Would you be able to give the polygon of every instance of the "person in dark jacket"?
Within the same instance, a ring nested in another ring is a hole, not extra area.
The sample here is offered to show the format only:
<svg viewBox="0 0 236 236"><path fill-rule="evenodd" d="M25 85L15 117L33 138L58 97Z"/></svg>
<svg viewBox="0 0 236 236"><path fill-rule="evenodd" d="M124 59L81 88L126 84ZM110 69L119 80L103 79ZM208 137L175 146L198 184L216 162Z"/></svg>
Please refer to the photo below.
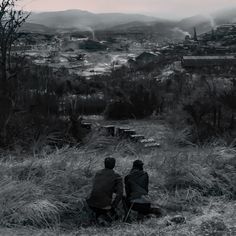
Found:
<svg viewBox="0 0 236 236"><path fill-rule="evenodd" d="M125 221L127 220L131 209L138 212L138 218L139 220L143 219L144 216L150 214L155 214L156 216L160 216L161 212L159 208L152 208L151 206L151 202L148 195L149 189L148 190L149 182L149 178L148 173L143 170L143 163L141 160L137 160L133 162L133 166L130 172L125 178L125 182L126 198L125 202L126 206L126 212Z"/></svg>
<svg viewBox="0 0 236 236"><path fill-rule="evenodd" d="M87 202L90 208L94 211L96 215L96 219L97 219L101 216L107 221L112 221L112 217L111 216L115 211L115 210L122 198L123 194L123 184L121 176L114 171L115 164L116 162L114 158L106 158L104 162L105 166L105 168L97 172L94 179L93 183L93 187L90 196L87 200ZM113 199L113 194L116 194L114 200Z"/></svg>

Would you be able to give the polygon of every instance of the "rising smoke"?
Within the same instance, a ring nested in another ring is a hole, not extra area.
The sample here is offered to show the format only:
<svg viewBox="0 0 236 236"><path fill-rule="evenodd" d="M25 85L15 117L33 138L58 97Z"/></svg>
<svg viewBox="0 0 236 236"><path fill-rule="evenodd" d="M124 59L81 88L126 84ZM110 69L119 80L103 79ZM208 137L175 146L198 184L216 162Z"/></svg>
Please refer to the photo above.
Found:
<svg viewBox="0 0 236 236"><path fill-rule="evenodd" d="M173 32L179 34L184 37L188 36L191 37L191 34L188 32L183 30L178 27L174 27L176 28L172 29Z"/></svg>
<svg viewBox="0 0 236 236"><path fill-rule="evenodd" d="M209 21L212 28L212 29L216 29L217 27L217 25L214 18L210 15L204 15L204 18L205 16L208 21Z"/></svg>
<svg viewBox="0 0 236 236"><path fill-rule="evenodd" d="M89 26L79 25L75 26L80 30L83 31L87 31L91 33L91 36L92 40L96 40L96 36L94 30Z"/></svg>
<svg viewBox="0 0 236 236"><path fill-rule="evenodd" d="M92 39L95 40L96 40L96 38L94 30L90 27L84 27L85 29L86 30L90 32L92 36Z"/></svg>

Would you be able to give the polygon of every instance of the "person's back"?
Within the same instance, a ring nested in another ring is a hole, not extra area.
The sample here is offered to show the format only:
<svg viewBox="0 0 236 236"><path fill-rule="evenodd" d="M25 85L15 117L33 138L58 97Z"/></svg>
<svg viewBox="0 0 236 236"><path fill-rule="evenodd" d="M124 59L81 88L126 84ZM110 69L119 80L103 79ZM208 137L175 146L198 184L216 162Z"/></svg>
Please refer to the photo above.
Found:
<svg viewBox="0 0 236 236"><path fill-rule="evenodd" d="M135 160L137 161L134 161L132 169L129 174L125 177L125 181L126 199L124 203L125 204L126 212L125 221L127 221L129 214L129 213L131 209L138 212L138 219L143 219L143 215L154 214L160 217L161 213L161 212L159 208L152 208L151 206L151 202L148 195L149 176L148 175L143 169L143 162L139 160Z"/></svg>
<svg viewBox="0 0 236 236"><path fill-rule="evenodd" d="M87 200L87 202L89 206L96 214L96 219L100 216L104 216L108 220L107 213L112 212L114 213L114 211L117 206L122 198L123 194L123 185L121 176L114 171L113 169L115 166L115 159L113 158L106 158L105 161L105 168L97 172L94 179L93 186L90 196ZM115 192L116 196L113 201L113 195Z"/></svg>
<svg viewBox="0 0 236 236"><path fill-rule="evenodd" d="M144 171L139 169L132 169L130 173L125 178L125 184L126 194L129 201L133 201L133 200L141 198L143 196L148 195L148 190L149 178L147 172Z"/></svg>
<svg viewBox="0 0 236 236"><path fill-rule="evenodd" d="M114 171L115 170L105 168L96 173L93 184L93 188L90 196L88 200L87 201L89 205L89 206L98 208L103 209L105 208L108 209L117 204L117 201L121 199L122 193L123 191L122 180L121 176ZM113 193L116 193L118 198L115 202L112 202L112 199Z"/></svg>

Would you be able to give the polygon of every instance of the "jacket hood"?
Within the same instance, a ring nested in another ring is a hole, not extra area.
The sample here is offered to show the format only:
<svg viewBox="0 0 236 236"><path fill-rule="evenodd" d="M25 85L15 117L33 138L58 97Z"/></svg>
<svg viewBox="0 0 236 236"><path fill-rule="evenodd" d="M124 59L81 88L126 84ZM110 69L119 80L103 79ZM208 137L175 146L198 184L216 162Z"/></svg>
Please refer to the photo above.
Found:
<svg viewBox="0 0 236 236"><path fill-rule="evenodd" d="M129 175L136 177L134 178L140 177L146 174L146 172L142 170L134 169L131 170Z"/></svg>

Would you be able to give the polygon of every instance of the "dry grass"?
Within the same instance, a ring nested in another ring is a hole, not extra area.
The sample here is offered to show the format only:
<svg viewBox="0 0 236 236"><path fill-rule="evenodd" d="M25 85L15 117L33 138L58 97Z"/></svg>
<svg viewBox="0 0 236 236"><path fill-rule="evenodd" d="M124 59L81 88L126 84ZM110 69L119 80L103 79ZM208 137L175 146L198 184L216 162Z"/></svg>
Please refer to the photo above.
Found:
<svg viewBox="0 0 236 236"><path fill-rule="evenodd" d="M213 235L211 236L220 235L225 235L234 236L236 232L236 224L235 226L236 218L236 203L214 198L210 198L208 204L204 206L199 206L199 213L195 214L192 214L186 211L182 213L187 219L186 224L176 225L175 224L167 226L167 223L169 216L159 219L152 218L147 220L141 224L134 223L132 224L127 224L116 222L110 228L96 227L82 228L71 231L66 230L66 231L59 230L58 228L49 229L23 228L8 229L4 228L0 229L0 235L4 235L14 236L18 235L31 236L44 236L42 235L55 236L59 235L62 236L95 236L131 236L135 235L150 236L158 235L165 236L198 236ZM214 228L214 223L215 222L219 225ZM224 230L217 232L216 228Z"/></svg>
<svg viewBox="0 0 236 236"><path fill-rule="evenodd" d="M164 145L156 151L144 152L135 144L128 142L106 137L100 133L93 133L83 148L71 148L67 147L48 154L44 151L38 155L24 157L13 154L2 155L0 166L1 181L0 186L0 223L2 227L21 227L21 231L27 226L26 234L32 234L27 231L34 226L32 235L58 235L57 230L67 229L64 235L164 235L197 235L188 229L197 227L191 224L177 227L166 227L166 217L160 220L152 219L140 225L125 225L121 223L117 223L110 229L91 227L84 229L80 229L79 234L75 233L79 225L90 225L90 213L83 202L91 188L92 177L97 170L102 168L103 160L107 155L117 158L117 165L116 170L124 176L128 173L133 161L138 158L143 160L150 177L150 195L155 204L161 205L167 209L170 215L185 211L185 214L193 218L197 211L202 215L208 215L200 208L208 203L211 196L221 196L228 200L235 200L236 194L236 180L235 149L218 143L212 143L200 148L195 146L178 147L175 143L168 142L168 146ZM50 231L39 230L39 228L51 228ZM142 126L147 128L147 124L143 121ZM154 129L155 124L153 123L150 130ZM170 136L168 131L165 140ZM152 132L146 131L146 135ZM164 132L162 127L160 132Z"/></svg>

